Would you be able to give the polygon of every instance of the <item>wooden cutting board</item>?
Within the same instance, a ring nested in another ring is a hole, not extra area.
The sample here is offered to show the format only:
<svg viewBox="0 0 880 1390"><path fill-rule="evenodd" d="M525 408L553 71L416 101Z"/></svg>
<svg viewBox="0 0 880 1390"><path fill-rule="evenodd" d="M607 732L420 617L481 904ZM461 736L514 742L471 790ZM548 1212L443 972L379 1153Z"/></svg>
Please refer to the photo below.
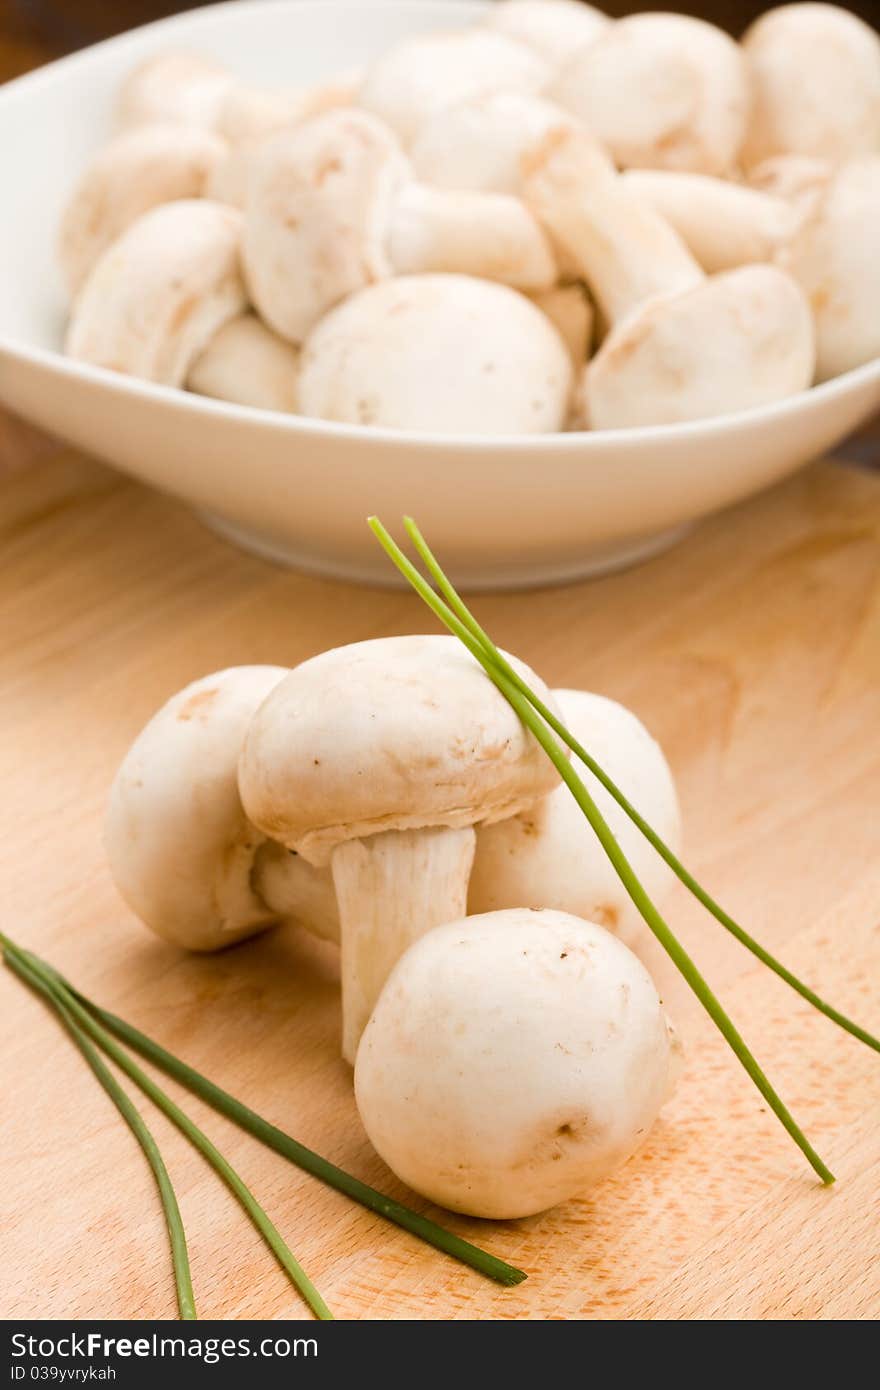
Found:
<svg viewBox="0 0 880 1390"><path fill-rule="evenodd" d="M0 876L5 929L52 960L93 996L135 1022L295 1135L372 1183L403 1194L366 1142L337 1050L338 1002L334 953L293 932L276 932L214 958L191 958L149 936L116 897L101 849L101 816L111 777L130 740L157 705L191 678L232 663L294 663L332 644L431 627L412 595L344 587L273 568L218 541L180 506L69 453L52 449L0 486L0 687L2 695ZM840 1007L880 1030L880 478L821 463L773 491L702 526L679 548L631 572L568 589L478 600L476 610L499 642L521 654L553 684L591 687L630 704L664 743L680 783L689 864L761 939ZM260 1197L340 1318L865 1318L880 1315L880 1058L813 1013L731 941L683 892L672 898L669 915L840 1181L822 1190L703 1016L649 943L645 953L688 1043L687 1074L644 1151L596 1191L538 1218L494 1225L449 1217L448 1224L528 1270L526 1284L502 1291L323 1188L193 1101L186 1101ZM1 1283L5 1317L170 1317L175 1307L160 1206L141 1154L52 1018L9 975L0 975ZM158 1117L152 1120L176 1182L190 1238L198 1304L203 1317L300 1317L297 1298L215 1176Z"/></svg>

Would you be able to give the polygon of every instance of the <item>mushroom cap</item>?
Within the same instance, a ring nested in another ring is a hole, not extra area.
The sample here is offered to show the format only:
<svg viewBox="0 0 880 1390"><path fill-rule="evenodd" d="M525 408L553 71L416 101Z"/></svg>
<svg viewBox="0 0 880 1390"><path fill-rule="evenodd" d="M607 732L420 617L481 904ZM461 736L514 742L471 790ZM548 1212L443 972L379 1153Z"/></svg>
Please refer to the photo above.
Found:
<svg viewBox="0 0 880 1390"><path fill-rule="evenodd" d="M471 917L432 929L405 952L387 981L360 1042L355 1069L355 1097L368 1136L383 1160L415 1191L452 1210L499 1219L528 1216L584 1192L622 1164L641 1143L666 1098L670 1069L670 1041L663 1009L650 975L624 944L597 925L560 912L517 909Z"/></svg>
<svg viewBox="0 0 880 1390"><path fill-rule="evenodd" d="M548 80L550 69L534 50L484 26L459 32L433 33L406 38L386 50L368 69L359 94L359 103L390 126L406 146L411 143L426 120L436 112L483 93L501 90L538 92Z"/></svg>
<svg viewBox="0 0 880 1390"><path fill-rule="evenodd" d="M492 6L484 22L490 28L532 48L554 67L562 65L576 49L590 42L610 24L609 18L599 10L578 0L502 0Z"/></svg>
<svg viewBox="0 0 880 1390"><path fill-rule="evenodd" d="M251 180L244 223L243 248L245 271L252 298L262 317L282 336L300 342L329 308L373 280L392 274L386 240L394 197L410 175L409 165L392 134L379 120L359 110L331 110L273 138L265 145Z"/></svg>
<svg viewBox="0 0 880 1390"><path fill-rule="evenodd" d="M260 409L291 413L297 411L298 350L271 330L253 313L246 313L230 320L222 326L192 364L186 382L187 389L210 397Z"/></svg>
<svg viewBox="0 0 880 1390"><path fill-rule="evenodd" d="M513 91L502 91L479 95L440 112L426 120L412 146L410 154L416 176L428 183L448 188L519 195L522 187L522 159L552 130L573 125L573 117L557 105L532 94ZM536 0L542 9L546 0Z"/></svg>
<svg viewBox="0 0 880 1390"><path fill-rule="evenodd" d="M203 199L165 203L140 216L100 257L79 293L67 336L66 352L76 359L166 385L182 386L194 360L225 321L245 311L247 300L240 269L241 214L233 208Z"/></svg>
<svg viewBox="0 0 880 1390"><path fill-rule="evenodd" d="M807 388L812 382L815 364L815 335L807 299L791 276L770 265L752 265L720 274L678 295L653 299L613 328L585 371L585 413L592 429L659 425L707 418L766 405Z"/></svg>
<svg viewBox="0 0 880 1390"><path fill-rule="evenodd" d="M709 274L771 259L795 230L800 215L793 202L775 194L708 175L672 172L665 170L631 170L621 175L623 184L637 197L650 203L681 237L703 269Z"/></svg>
<svg viewBox="0 0 880 1390"><path fill-rule="evenodd" d="M59 260L70 295L74 297L102 253L141 215L161 203L202 196L213 172L227 156L226 142L208 130L165 123L140 125L119 135L93 157L76 184L61 219L58 243Z"/></svg>
<svg viewBox="0 0 880 1390"><path fill-rule="evenodd" d="M328 314L305 342L301 360L298 406L302 415L352 424L440 433L527 434L557 431L563 425L571 389L572 366L564 343L546 316L522 295L500 284L460 275L415 275L396 278L364 289Z"/></svg>
<svg viewBox="0 0 880 1390"><path fill-rule="evenodd" d="M252 890L251 876L256 854L265 839L246 818L237 787L238 758L248 723L266 696L287 674L285 667L247 666L226 669L201 678L174 695L148 722L127 753L112 786L105 827L105 841L111 871L119 892L135 913L161 938L192 950L211 951L251 935L278 918Z"/></svg>
<svg viewBox="0 0 880 1390"><path fill-rule="evenodd" d="M192 125L215 129L226 97L236 84L236 80L226 68L203 56L183 51L165 51L147 58L130 73L119 90L116 111L117 123L123 127L156 122L173 122L180 125Z"/></svg>
<svg viewBox="0 0 880 1390"><path fill-rule="evenodd" d="M627 17L607 27L594 41L573 55L548 90L548 95L577 116L607 148L620 167L662 168L725 175L734 168L745 135L750 105L750 91L746 61L737 44L721 30L701 20L678 14L648 13Z"/></svg>
<svg viewBox="0 0 880 1390"><path fill-rule="evenodd" d="M780 252L777 262L799 282L812 307L816 322L818 380L826 380L880 356L880 155L859 158L843 165L816 197L812 209L787 247Z"/></svg>
<svg viewBox="0 0 880 1390"><path fill-rule="evenodd" d="M776 154L803 154L841 161L860 154L880 152L880 36L857 16L838 6L815 3L785 5L765 13L746 31L741 43L752 73L754 105L742 158L749 166Z"/></svg>
<svg viewBox="0 0 880 1390"><path fill-rule="evenodd" d="M298 851L312 864L325 864L338 843L387 831L433 827L460 828L513 815L552 789L560 779L552 764L477 662L454 636L390 636L329 650L296 667L270 694L251 721L240 759L239 784L246 813L264 833ZM545 694L545 686L523 663L513 661L524 677Z"/></svg>
<svg viewBox="0 0 880 1390"><path fill-rule="evenodd" d="M510 907L554 908L602 925L629 943L643 930L643 920L567 787L563 786L512 819L478 829L475 861L469 887L468 912L482 913ZM583 690L553 690L553 694L566 726L605 770L640 813L675 852L679 849L681 831L678 801L672 774L660 747L632 712L611 700ZM657 901L672 881L672 874L627 815L573 754L571 763L585 783L650 897Z"/></svg>

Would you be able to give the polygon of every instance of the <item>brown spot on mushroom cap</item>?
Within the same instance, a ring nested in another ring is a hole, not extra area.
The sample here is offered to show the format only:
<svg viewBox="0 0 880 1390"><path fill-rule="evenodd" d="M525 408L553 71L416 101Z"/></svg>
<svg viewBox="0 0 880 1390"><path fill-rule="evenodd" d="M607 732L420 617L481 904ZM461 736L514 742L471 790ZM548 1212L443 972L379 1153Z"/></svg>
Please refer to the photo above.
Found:
<svg viewBox="0 0 880 1390"><path fill-rule="evenodd" d="M181 722L186 722L194 718L201 718L205 716L208 708L214 703L220 692L216 686L210 688L198 690L190 696L177 712L177 719Z"/></svg>

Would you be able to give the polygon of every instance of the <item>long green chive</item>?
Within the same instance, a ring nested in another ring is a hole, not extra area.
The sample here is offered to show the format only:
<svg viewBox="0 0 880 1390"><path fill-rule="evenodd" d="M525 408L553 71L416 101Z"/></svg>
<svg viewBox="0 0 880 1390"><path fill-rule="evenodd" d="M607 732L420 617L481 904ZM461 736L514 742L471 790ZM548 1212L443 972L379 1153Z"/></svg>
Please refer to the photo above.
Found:
<svg viewBox="0 0 880 1390"><path fill-rule="evenodd" d="M495 645L453 587L413 519L405 516L404 527L447 604L491 656L497 665L546 722L605 788L693 896L746 948L816 1009L846 1031L880 1053L880 1040L823 1000L740 926L695 879L675 854L637 810L601 766L566 728L554 713L527 684Z"/></svg>
<svg viewBox="0 0 880 1390"><path fill-rule="evenodd" d="M525 1272L490 1254L355 1178L294 1139L134 1027L84 996L48 965L20 948L13 948L59 982L73 998L111 1033L261 1142L319 1180L481 1274L504 1286L514 1286L527 1279Z"/></svg>
<svg viewBox="0 0 880 1390"><path fill-rule="evenodd" d="M111 1035L79 1002L54 971L44 968L38 958L18 948L4 936L0 936L5 958L20 961L39 977L58 1002L66 1008L78 1024L172 1122L207 1160L233 1193L307 1304L319 1320L332 1320L333 1316L320 1294L297 1261L279 1232L244 1182L212 1142L158 1085L120 1048Z"/></svg>
<svg viewBox="0 0 880 1390"><path fill-rule="evenodd" d="M739 1060L765 1100L823 1182L831 1184L835 1178L809 1142L772 1085L721 1004L644 889L607 824L559 743L533 706L502 671L488 651L417 570L376 517L369 518L369 525L392 561L436 616L471 652L543 748L576 799L633 902Z"/></svg>
<svg viewBox="0 0 880 1390"><path fill-rule="evenodd" d="M32 989L44 996L62 1022L97 1079L138 1141L154 1174L159 1191L169 1236L179 1315L182 1320L196 1320L197 1316L192 1285L185 1232L173 1185L155 1140L137 1109L104 1062L84 1031L52 988L21 958L4 948L4 958L10 969Z"/></svg>

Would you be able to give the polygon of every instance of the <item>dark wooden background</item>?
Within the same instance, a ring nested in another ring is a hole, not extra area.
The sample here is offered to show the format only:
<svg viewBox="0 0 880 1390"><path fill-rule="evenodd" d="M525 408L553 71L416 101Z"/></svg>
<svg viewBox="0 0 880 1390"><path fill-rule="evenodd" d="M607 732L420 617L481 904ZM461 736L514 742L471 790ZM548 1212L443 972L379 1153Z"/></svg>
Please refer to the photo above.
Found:
<svg viewBox="0 0 880 1390"><path fill-rule="evenodd" d="M115 4L101 0L0 0L0 80L14 75L47 58L94 41L98 38L192 6L181 0L116 0ZM669 0L668 4L654 5L607 0L600 7L610 14L618 16L648 9L672 9L697 15L721 25L737 35L758 14L769 5L758 0L705 0L701 3L689 3L685 0ZM880 0L852 0L846 6L880 28Z"/></svg>

